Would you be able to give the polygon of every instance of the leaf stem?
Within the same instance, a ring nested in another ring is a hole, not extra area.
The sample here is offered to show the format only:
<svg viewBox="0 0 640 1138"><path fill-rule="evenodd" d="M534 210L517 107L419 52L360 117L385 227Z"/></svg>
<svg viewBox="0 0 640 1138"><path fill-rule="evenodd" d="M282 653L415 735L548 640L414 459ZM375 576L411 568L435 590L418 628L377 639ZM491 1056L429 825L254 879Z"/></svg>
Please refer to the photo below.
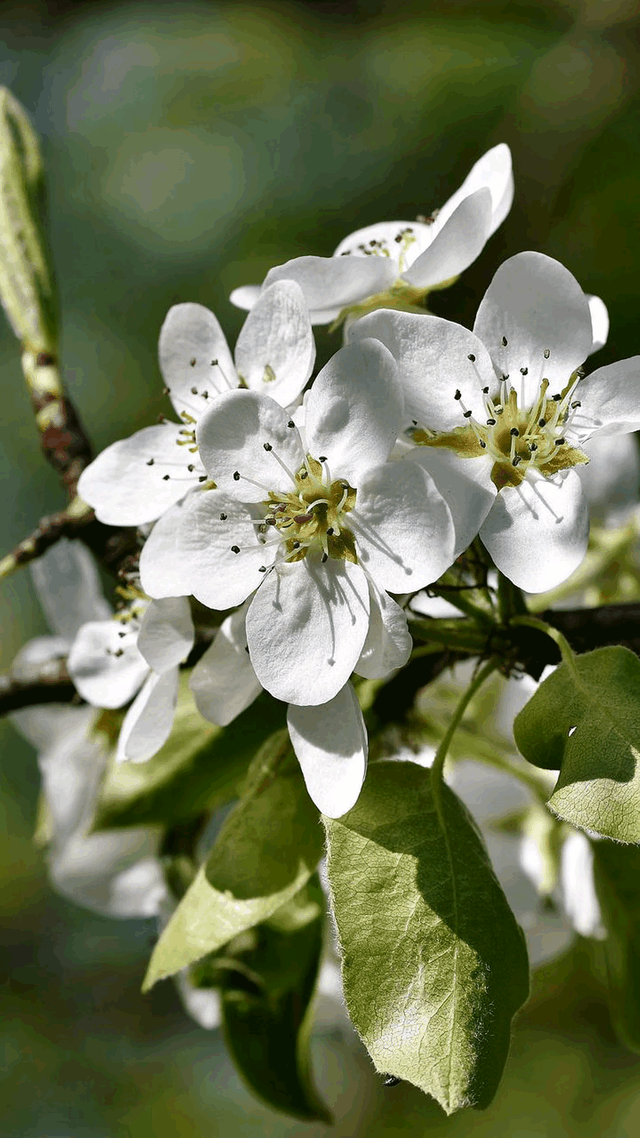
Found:
<svg viewBox="0 0 640 1138"><path fill-rule="evenodd" d="M476 674L463 694L456 708L450 723L437 751L432 767L432 777L435 793L435 788L442 780L444 765L451 742L456 730L460 723L470 701L484 682L498 668L498 660L493 656Z"/></svg>
<svg viewBox="0 0 640 1138"><path fill-rule="evenodd" d="M566 638L558 629L536 617L527 615L513 616L510 623L515 625L532 627L543 633L555 642L561 652L562 660L574 676L578 675L575 663L575 656Z"/></svg>

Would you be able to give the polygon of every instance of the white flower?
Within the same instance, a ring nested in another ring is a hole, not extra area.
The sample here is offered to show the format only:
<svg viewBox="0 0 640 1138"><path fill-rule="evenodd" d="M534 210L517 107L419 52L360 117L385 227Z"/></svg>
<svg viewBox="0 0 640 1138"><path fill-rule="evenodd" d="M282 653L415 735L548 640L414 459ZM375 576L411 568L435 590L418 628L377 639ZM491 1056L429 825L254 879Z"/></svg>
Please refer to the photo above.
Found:
<svg viewBox="0 0 640 1138"><path fill-rule="evenodd" d="M384 307L385 297L416 304L429 290L450 282L476 259L488 239L508 214L513 198L513 181L510 150L505 144L500 144L485 154L474 166L460 188L430 218L409 222L381 222L356 231L342 241L331 258L312 256L297 257L269 271L262 286L263 290L275 282L286 279L295 280L301 286L314 324L332 322L344 310L370 302ZM240 308L251 309L261 295L260 286L245 286L231 293L231 301Z"/></svg>
<svg viewBox="0 0 640 1138"><path fill-rule="evenodd" d="M404 616L384 593L418 589L437 578L452 561L454 536L449 509L428 476L414 463L387 462L404 414L394 360L383 346L372 341L344 348L326 365L306 398L304 439L289 414L261 392L237 391L222 396L198 424L198 443L203 460L220 489L192 496L160 518L141 553L140 570L144 590L157 598L188 591L209 607L223 609L238 605L253 593L245 623L249 652L259 682L279 700L304 705L325 703L339 693L361 658L372 618L384 632L387 651L400 667L408 657L410 641Z"/></svg>
<svg viewBox="0 0 640 1138"><path fill-rule="evenodd" d="M372 313L350 329L352 340L374 335L389 347L399 364L408 417L414 419L413 440L421 444L409 456L430 471L446 497L465 542L478 532L498 568L517 585L535 594L563 582L583 559L588 537L588 508L580 479L573 467L588 460L581 447L591 436L624 433L640 427L640 357L622 361L582 378L581 365L592 349L595 337L589 301L572 275L559 263L539 253L527 252L511 258L499 268L480 306L473 332L438 317L388 311Z"/></svg>
<svg viewBox="0 0 640 1138"><path fill-rule="evenodd" d="M165 510L207 480L195 440L195 428L201 415L221 393L243 386L267 393L283 406L294 403L311 374L315 357L315 347L307 310L298 284L286 280L265 291L243 326L236 345L234 362L218 320L208 309L194 302L171 307L161 330L159 345L160 366L170 398L180 421L178 425L164 420L108 447L83 471L78 486L79 495L94 508L99 521L115 525L142 525L159 517Z"/></svg>
<svg viewBox="0 0 640 1138"><path fill-rule="evenodd" d="M194 643L194 630L188 602L185 597L170 597L151 603L144 597L134 601L110 620L86 623L80 628L69 653L67 664L69 673L80 695L97 708L119 708L138 694L125 716L118 741L117 759L143 761L155 755L170 735L177 700L180 662L188 655Z"/></svg>

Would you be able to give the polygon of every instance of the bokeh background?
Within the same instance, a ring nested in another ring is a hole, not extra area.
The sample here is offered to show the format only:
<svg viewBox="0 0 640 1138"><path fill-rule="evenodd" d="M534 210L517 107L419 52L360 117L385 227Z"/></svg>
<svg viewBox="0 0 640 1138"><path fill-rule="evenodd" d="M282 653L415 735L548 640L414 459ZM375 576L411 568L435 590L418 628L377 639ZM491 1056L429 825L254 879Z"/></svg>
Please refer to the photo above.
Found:
<svg viewBox="0 0 640 1138"><path fill-rule="evenodd" d="M156 356L157 331L170 304L193 299L213 308L233 341L243 318L227 301L233 286L260 280L269 266L303 253L329 254L347 232L371 222L428 213L448 196L487 147L505 139L513 150L517 200L507 221L460 283L435 297L434 310L469 324L492 274L504 257L531 247L558 258L609 305L613 330L601 363L638 353L640 27L634 0L415 0L178 4L42 3L0 4L0 78L28 108L41 135L48 170L51 239L59 280L66 380L97 448L152 421L163 406ZM0 1133L7 1138L198 1138L211 1135L320 1135L328 1131L281 1118L249 1097L227 1059L218 1033L206 1033L185 1018L169 982L143 997L138 992L154 929L146 922L112 922L94 917L51 895L32 839L38 783L35 756L7 723L2 731L0 862L3 902L2 1031L7 1037L10 1076L4 1083ZM337 1115L336 1135L563 1136L630 1138L640 1133L640 1061L616 1043L606 1013L599 962L581 946L537 977L534 999L520 1018L502 1089L489 1111L446 1120L437 1106L406 1085L384 1091L360 1045L327 1028L313 1043L318 1082ZM41 459L12 335L0 326L2 553L63 502L56 481ZM46 629L26 572L0 586L3 667L27 638ZM320 358L339 345L320 332Z"/></svg>

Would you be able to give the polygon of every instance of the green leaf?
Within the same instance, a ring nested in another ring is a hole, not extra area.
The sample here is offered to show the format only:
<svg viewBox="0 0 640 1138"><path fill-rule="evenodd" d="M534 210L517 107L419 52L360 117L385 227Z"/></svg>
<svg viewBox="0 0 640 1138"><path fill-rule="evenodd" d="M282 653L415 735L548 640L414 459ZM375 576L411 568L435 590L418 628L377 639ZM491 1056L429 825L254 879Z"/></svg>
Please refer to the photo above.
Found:
<svg viewBox="0 0 640 1138"><path fill-rule="evenodd" d="M627 843L640 842L640 772L637 761L640 754L640 660L625 647L605 647L574 657L573 666L565 663L543 682L514 721L514 734L518 747L529 762L546 769L561 769L549 806L557 816L580 828Z"/></svg>
<svg viewBox="0 0 640 1138"><path fill-rule="evenodd" d="M594 864L594 879L603 918L608 934L603 947L606 960L611 1000L611 1012L616 1031L622 1042L631 1050L640 1052L640 850L623 846L612 842L593 842Z"/></svg>
<svg viewBox="0 0 640 1138"><path fill-rule="evenodd" d="M447 1114L466 1106L486 1107L495 1093L508 1051L512 1016L528 995L528 965L524 938L510 910L474 824L463 805L445 785L432 790L430 771L409 762L372 763L360 798L353 810L337 821L325 820L328 837L328 872L343 958L343 977L348 1011L378 1070L405 1079L435 1097Z"/></svg>
<svg viewBox="0 0 640 1138"><path fill-rule="evenodd" d="M331 1122L331 1118L318 1096L311 1078L309 1039L312 1022L312 998L317 976L322 945L324 898L316 877L267 923L239 937L224 950L224 960L218 959L218 977L211 977L222 990L223 1022L227 1044L239 1070L253 1091L273 1108L302 1119Z"/></svg>
<svg viewBox="0 0 640 1138"><path fill-rule="evenodd" d="M192 694L186 687L189 673L185 673L171 736L158 754L145 763L112 763L105 780L97 806L93 827L94 831L135 826L172 823L186 819L204 809L213 809L235 797L249 762L264 741L284 720L284 706L264 693L227 728L216 727L204 721L194 706Z"/></svg>
<svg viewBox="0 0 640 1138"><path fill-rule="evenodd" d="M220 948L240 933L266 920L299 891L314 871L324 851L317 809L308 797L300 769L285 730L275 733L263 746L250 767L241 799L227 819L209 856L166 927L152 955L142 990L147 990L158 980L173 974L205 955Z"/></svg>

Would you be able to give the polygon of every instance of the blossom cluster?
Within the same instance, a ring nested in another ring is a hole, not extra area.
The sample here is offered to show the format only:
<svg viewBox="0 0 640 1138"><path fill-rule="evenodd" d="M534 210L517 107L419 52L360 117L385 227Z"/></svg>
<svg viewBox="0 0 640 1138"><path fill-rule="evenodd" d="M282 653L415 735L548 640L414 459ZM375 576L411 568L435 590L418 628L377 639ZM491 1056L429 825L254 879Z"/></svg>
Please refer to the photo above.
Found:
<svg viewBox="0 0 640 1138"><path fill-rule="evenodd" d="M407 662L412 649L405 600L436 581L478 537L499 572L526 592L541 592L565 581L585 556L589 526L587 502L579 471L589 461L589 439L640 427L640 362L637 357L584 375L583 362L606 341L608 318L602 300L586 295L569 270L541 252L521 252L499 267L480 305L473 330L425 311L428 293L451 282L472 263L511 207L513 184L509 149L501 144L482 157L447 204L426 219L376 224L345 237L332 257L300 256L270 271L262 284L236 290L231 300L249 311L232 355L217 317L198 303L171 308L160 333L159 364L178 421L165 420L107 448L82 474L78 490L103 523L139 526L144 539L137 578L115 620L91 621L80 628L69 656L69 670L81 695L96 707L129 706L118 742L118 758L140 762L157 752L171 731L179 667L195 643L189 597L218 614L218 634L192 670L190 683L199 711L207 720L226 726L264 690L288 705L288 728L311 797L324 814L337 818L355 804L366 772L366 727L350 677L386 679ZM345 343L314 378L314 323L343 324Z"/></svg>

